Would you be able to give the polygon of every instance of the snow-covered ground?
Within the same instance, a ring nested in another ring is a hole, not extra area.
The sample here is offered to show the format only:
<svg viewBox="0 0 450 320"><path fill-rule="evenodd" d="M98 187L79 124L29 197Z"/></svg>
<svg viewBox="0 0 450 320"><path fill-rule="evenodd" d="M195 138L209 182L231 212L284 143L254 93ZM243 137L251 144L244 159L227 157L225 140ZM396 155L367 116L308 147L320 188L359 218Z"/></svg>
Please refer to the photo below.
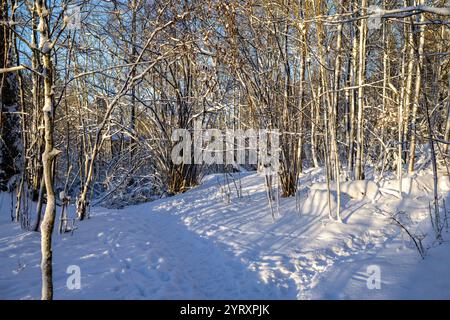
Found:
<svg viewBox="0 0 450 320"><path fill-rule="evenodd" d="M401 199L395 196L396 180L381 182L381 194L376 185L364 184L343 187L342 210L343 224L328 219L327 192L323 190L322 170L310 170L301 177L300 210L297 211L295 198L281 199L273 221L266 197L263 178L256 173L234 175L236 184L242 186L242 198L237 198L234 183L230 181L231 197L225 196L224 175L208 175L201 186L184 194L118 210L94 208L91 219L81 222L74 234L54 235L54 283L56 299L365 299L450 298L450 243L446 241L439 245L433 240L428 213L428 203L431 198L432 182L430 173L424 171L413 178L404 178L403 183L404 194ZM0 299L38 299L40 295L40 257L39 234L20 230L19 226L10 222L9 195L0 195ZM415 234L426 233L425 244L428 253L423 261L405 233L386 216L404 210L408 228ZM69 290L66 285L67 269L71 265L79 266L81 271L81 290ZM381 289L369 289L367 285L368 272L374 268L380 271ZM443 195L447 197L448 183L442 181ZM444 232L444 240L450 239L450 233Z"/></svg>

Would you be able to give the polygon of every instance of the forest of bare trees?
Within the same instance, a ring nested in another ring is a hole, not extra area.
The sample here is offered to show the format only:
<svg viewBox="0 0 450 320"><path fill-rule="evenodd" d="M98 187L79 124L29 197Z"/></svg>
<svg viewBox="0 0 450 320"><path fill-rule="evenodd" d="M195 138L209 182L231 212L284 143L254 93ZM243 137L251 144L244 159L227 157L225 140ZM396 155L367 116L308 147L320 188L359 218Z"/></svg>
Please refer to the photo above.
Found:
<svg viewBox="0 0 450 320"><path fill-rule="evenodd" d="M78 220L88 219L91 205L117 207L181 193L197 185L205 172L237 170L231 166L208 167L196 164L174 164L171 160L173 130L180 128L192 131L196 122L204 128L276 129L280 131L281 165L277 180L283 197L296 196L298 177L306 167L325 167L328 184L335 183L339 194L339 182L381 176L392 171L400 178L417 170L416 159L418 151L430 154L433 165L448 168L450 140L450 59L449 7L445 0L331 0L175 1L169 0L143 1L2 0L0 35L1 108L0 119L0 184L2 191L11 191L17 201L10 218L25 229L41 232L43 299L52 299L52 235L60 208L65 203L76 204ZM330 212L334 219L341 221L339 206L337 212Z"/></svg>

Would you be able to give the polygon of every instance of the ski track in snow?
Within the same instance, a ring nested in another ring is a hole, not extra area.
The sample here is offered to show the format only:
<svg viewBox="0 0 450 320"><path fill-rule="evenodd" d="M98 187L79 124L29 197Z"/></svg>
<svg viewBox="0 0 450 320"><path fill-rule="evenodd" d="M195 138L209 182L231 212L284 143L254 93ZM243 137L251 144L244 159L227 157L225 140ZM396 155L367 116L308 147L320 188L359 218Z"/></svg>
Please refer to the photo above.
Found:
<svg viewBox="0 0 450 320"><path fill-rule="evenodd" d="M94 209L92 219L80 223L73 235L54 235L54 267L55 299L299 299L322 298L336 299L349 298L421 298L420 292L428 293L428 297L449 298L450 272L433 266L433 255L421 262L416 251L396 227L376 212L376 207L392 212L405 209L417 215L419 223L428 205L425 195L409 197L407 202L386 194L376 204L366 199L359 200L345 199L342 214L345 225L328 220L327 208L320 203L310 213L296 212L294 199L281 199L280 212L273 221L266 201L262 178L256 174L241 174L243 197L238 199L231 183L232 201L227 204L217 185L218 180L224 183L222 175L209 176L201 186L184 194L120 210ZM2 209L0 224L0 299L37 299L40 293L39 234L22 231L8 221L9 211ZM372 264L381 265L383 272L383 290L367 290L365 269ZM69 290L66 286L66 270L69 265L78 265L81 269L81 290ZM433 269L439 278L426 276L424 281L411 286L411 278L421 274L421 267ZM445 244L437 249L433 248L429 251L440 253L450 264L449 245ZM2 194L0 207L5 208L9 198ZM312 179L310 174L303 177L305 184ZM399 271L397 266L402 263L406 266ZM319 177L320 171L311 173ZM443 289L432 290L437 285ZM439 279L448 278L443 284ZM313 196L321 197L320 192Z"/></svg>

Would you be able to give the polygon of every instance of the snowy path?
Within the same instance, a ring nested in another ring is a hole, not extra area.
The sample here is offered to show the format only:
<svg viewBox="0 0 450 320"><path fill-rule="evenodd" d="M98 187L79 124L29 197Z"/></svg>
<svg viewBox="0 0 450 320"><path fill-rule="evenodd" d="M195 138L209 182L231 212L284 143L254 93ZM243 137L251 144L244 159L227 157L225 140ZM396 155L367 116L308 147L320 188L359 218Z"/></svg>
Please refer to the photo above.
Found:
<svg viewBox="0 0 450 320"><path fill-rule="evenodd" d="M277 298L277 288L267 284L263 284L257 273L249 271L236 257L226 253L209 240L202 238L190 231L174 216L158 213L149 214L144 211L131 212L125 215L119 211L96 216L83 224L74 236L66 235L61 238L56 236L54 253L56 298L83 299L95 298L134 299L163 299L254 298ZM1 239L0 261L9 263L14 272L3 273L0 277L0 298L39 298L39 284L38 254L30 255L32 248L38 250L39 240L36 234L22 234L20 241L11 241L11 237ZM69 291L65 286L66 270L69 265L77 265L81 267L82 281L82 289ZM24 282L31 283L30 287L24 286ZM8 265L3 265L1 269L6 270ZM20 254L23 250L27 254Z"/></svg>
<svg viewBox="0 0 450 320"><path fill-rule="evenodd" d="M258 298L257 297L275 298L273 288L269 288L261 283L256 274L249 271L233 256L225 253L210 241L192 233L173 216L159 213L149 214L139 212L123 218L123 226L127 226L128 219L134 219L132 227L121 227L108 231L108 235L102 235L103 241L108 248L108 253L119 267L119 272L114 272L117 282L113 289L122 297L147 298L147 297L179 299L183 298L204 299L211 297L221 298L240 297ZM130 288L130 284L136 286Z"/></svg>
<svg viewBox="0 0 450 320"><path fill-rule="evenodd" d="M217 184L217 176L208 177L203 185L185 194L119 210L95 209L92 219L81 223L73 235L54 235L54 263L55 297L59 299L297 299L324 298L338 299L391 298L450 298L450 271L447 267L450 263L450 244L446 243L430 250L426 260L422 261L408 240L401 235L400 229L375 212L376 207L389 211L406 210L421 222L427 211L427 200L422 191L400 200L388 195L375 204L365 199L359 200L345 199L342 213L345 224L328 221L323 193L317 193L310 209L300 213L295 210L295 199L281 199L280 210L273 222L267 203L261 177L255 174L243 174L241 178L244 197L239 199L232 195L231 203L224 200ZM37 299L40 291L39 248L39 234L22 231L8 221L9 212L2 210L0 222L0 298ZM375 264L381 268L382 290L369 290L366 285L367 267ZM75 264L81 268L81 290L68 290L66 286L66 268ZM2 203L9 201L2 195ZM306 174L303 183L308 184Z"/></svg>

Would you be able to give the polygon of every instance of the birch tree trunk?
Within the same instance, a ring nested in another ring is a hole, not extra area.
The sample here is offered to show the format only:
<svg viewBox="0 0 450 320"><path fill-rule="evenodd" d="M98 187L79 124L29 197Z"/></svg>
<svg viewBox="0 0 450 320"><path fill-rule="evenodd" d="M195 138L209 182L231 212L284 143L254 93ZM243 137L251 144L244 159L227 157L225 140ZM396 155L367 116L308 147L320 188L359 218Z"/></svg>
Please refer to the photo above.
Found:
<svg viewBox="0 0 450 320"><path fill-rule="evenodd" d="M350 178L356 178L353 174L354 170L354 153L355 131L355 119L356 97L355 91L357 72L358 47L358 43L354 26L353 23L350 27L351 38L352 42L352 49L349 67L349 84L353 88L349 90L349 111L348 120L348 152L347 169L350 175L354 176ZM350 1L350 11L354 11L353 3Z"/></svg>
<svg viewBox="0 0 450 320"><path fill-rule="evenodd" d="M412 81L413 77L414 57L414 41L413 36L414 28L413 21L414 20L410 19L411 23L409 26L405 26L405 30L407 31L405 35L405 50L408 50L407 61L406 81L404 95L404 116L402 120L403 124L403 130L402 134L403 138L403 150L402 159L406 162L407 158L408 142L410 122L409 120L410 110L410 106L412 95ZM405 6L408 6L408 1L405 1Z"/></svg>
<svg viewBox="0 0 450 320"><path fill-rule="evenodd" d="M360 22L359 31L359 48L358 71L358 103L357 126L357 132L356 136L357 146L356 158L355 179L360 180L364 179L363 156L364 158L364 92L365 72L366 50L367 21L367 20L363 18ZM361 15L365 15L367 6L367 0L361 0Z"/></svg>
<svg viewBox="0 0 450 320"><path fill-rule="evenodd" d="M413 107L411 118L411 137L409 155L408 171L411 173L414 172L415 159L416 139L416 124L417 112L420 100L421 86L421 69L423 62L423 58L425 38L425 34L424 25L420 24L418 31L419 31L419 40L418 51L416 55L416 74ZM425 18L423 14L420 14L420 21L421 23L425 21ZM424 0L419 0L419 4L422 5L424 4Z"/></svg>
<svg viewBox="0 0 450 320"><path fill-rule="evenodd" d="M405 81L404 81L406 69L405 66L406 61L407 41L405 40L402 57L401 69L400 82L401 87L398 101L397 126L398 133L397 138L397 150L398 150L396 167L397 173L397 178L399 182L398 187L398 191L401 198L402 196L402 188L403 158L403 114L405 89L404 85Z"/></svg>
<svg viewBox="0 0 450 320"><path fill-rule="evenodd" d="M337 198L337 209L336 216L338 221L342 222L340 211L341 200L340 187L340 163L338 146L337 139L337 115L339 107L339 93L340 85L341 63L342 32L342 24L339 24L337 29L336 52L336 56L334 70L334 82L333 103L331 107L331 111L330 115L331 119L330 123L331 125L331 147L333 155L334 167L334 173L336 186Z"/></svg>
<svg viewBox="0 0 450 320"><path fill-rule="evenodd" d="M389 46L389 39L388 28L387 24L383 24L383 31L382 29L383 35L383 73L382 106L383 115L386 114L388 98L387 95L387 86L390 81L390 76L389 61L388 59L390 51ZM381 128L381 137L380 150L383 150L384 153L389 152L385 148L384 139L386 131L386 122L383 120ZM383 8L386 9L386 0L383 0ZM382 165L381 172L382 174L384 167L384 163Z"/></svg>
<svg viewBox="0 0 450 320"><path fill-rule="evenodd" d="M51 300L53 296L52 263L52 234L54 226L56 210L55 203L55 195L53 185L53 165L55 157L58 155L59 151L54 148L53 133L54 100L53 85L53 68L51 56L52 46L49 37L50 32L48 23L49 23L46 1L38 0L36 3L36 8L39 19L39 24L38 28L40 35L39 47L42 52L42 62L44 78L44 105L42 109L44 121L45 143L45 149L42 156L43 172L47 196L47 200L45 212L41 227L41 253L42 291L41 296L42 300Z"/></svg>

